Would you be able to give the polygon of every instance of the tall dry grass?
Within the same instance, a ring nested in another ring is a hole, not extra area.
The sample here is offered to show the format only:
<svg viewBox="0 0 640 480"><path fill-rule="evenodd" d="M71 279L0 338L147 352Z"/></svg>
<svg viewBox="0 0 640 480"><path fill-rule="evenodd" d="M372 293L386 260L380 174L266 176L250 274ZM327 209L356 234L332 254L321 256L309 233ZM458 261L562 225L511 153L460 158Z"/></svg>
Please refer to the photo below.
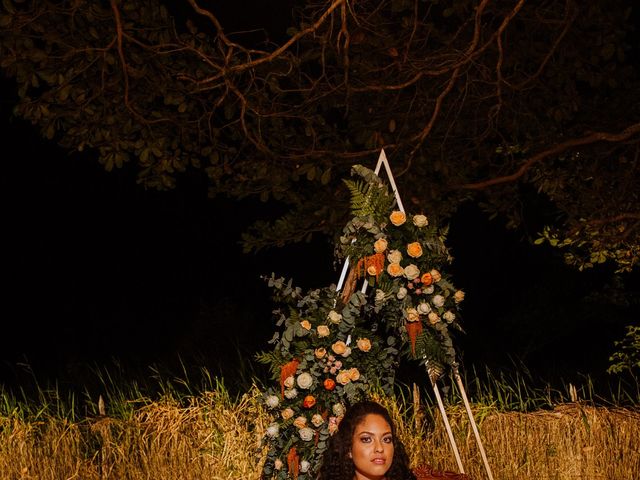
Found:
<svg viewBox="0 0 640 480"><path fill-rule="evenodd" d="M162 400L138 402L126 417L114 418L108 416L71 420L49 415L24 416L16 409L0 416L0 478L13 480L130 479L176 480L255 479L259 477L261 458L260 439L269 421L257 387L238 398L232 399L223 387L214 391L179 399L167 395ZM562 405L553 410L530 413L500 413L493 407L474 406L495 480L634 480L640 478L640 413L631 409L601 408L576 403ZM414 464L428 464L442 470L457 470L437 408L419 403L418 394L411 398L378 397L392 412ZM449 415L467 472L477 480L485 478L481 461L463 409L458 406L450 406Z"/></svg>

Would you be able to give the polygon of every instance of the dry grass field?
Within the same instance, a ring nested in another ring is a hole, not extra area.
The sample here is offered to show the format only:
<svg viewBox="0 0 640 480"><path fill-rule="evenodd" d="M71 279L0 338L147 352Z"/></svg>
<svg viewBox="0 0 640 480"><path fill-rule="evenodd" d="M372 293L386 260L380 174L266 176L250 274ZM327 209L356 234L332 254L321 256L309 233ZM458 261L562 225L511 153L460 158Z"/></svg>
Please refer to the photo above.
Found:
<svg viewBox="0 0 640 480"><path fill-rule="evenodd" d="M138 400L130 405L126 415L66 419L58 415L36 411L26 415L18 407L11 411L6 408L0 419L0 478L14 480L143 480L258 479L262 454L260 439L269 421L257 387L238 398L231 398L223 386L208 392L179 399L168 394L159 400ZM640 412L631 409L594 407L584 403L562 404L554 409L530 413L500 412L494 407L476 406L476 414L494 476L498 480L635 480L640 478ZM379 400L391 409L399 427L399 432L415 465L427 464L442 470L457 470L442 423L434 406L421 404L418 399L391 398L378 396ZM487 478L463 409L456 405L449 407L449 415L467 472L476 480Z"/></svg>

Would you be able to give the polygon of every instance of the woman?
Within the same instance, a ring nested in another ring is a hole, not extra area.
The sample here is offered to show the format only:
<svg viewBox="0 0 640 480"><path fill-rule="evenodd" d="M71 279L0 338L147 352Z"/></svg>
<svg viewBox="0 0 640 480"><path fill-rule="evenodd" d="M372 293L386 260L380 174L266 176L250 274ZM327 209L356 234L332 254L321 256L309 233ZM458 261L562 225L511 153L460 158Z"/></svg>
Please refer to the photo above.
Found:
<svg viewBox="0 0 640 480"><path fill-rule="evenodd" d="M396 436L394 425L387 410L376 402L364 401L350 407L341 421L337 432L331 437L318 474L318 480L415 480L416 478L409 467L409 460L403 445Z"/></svg>

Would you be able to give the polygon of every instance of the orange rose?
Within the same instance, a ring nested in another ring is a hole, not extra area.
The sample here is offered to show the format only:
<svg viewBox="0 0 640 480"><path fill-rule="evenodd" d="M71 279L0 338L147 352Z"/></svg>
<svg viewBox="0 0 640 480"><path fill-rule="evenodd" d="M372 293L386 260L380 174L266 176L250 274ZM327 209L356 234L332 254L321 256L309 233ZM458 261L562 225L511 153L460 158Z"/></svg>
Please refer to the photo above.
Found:
<svg viewBox="0 0 640 480"><path fill-rule="evenodd" d="M406 219L406 216L404 212L399 211L395 211L391 213L390 217L389 217L392 224L396 226L399 226L405 223Z"/></svg>
<svg viewBox="0 0 640 480"><path fill-rule="evenodd" d="M423 252L422 248L419 242L414 242L407 245L407 252L411 257L416 258L422 256Z"/></svg>
<svg viewBox="0 0 640 480"><path fill-rule="evenodd" d="M371 347L371 343L369 339L365 338L359 338L357 341L357 348L363 352L367 352L370 351Z"/></svg>
<svg viewBox="0 0 640 480"><path fill-rule="evenodd" d="M302 327L303 328L308 331L309 330L311 329L311 324L308 320L304 320L300 322L300 323Z"/></svg>
<svg viewBox="0 0 640 480"><path fill-rule="evenodd" d="M347 345L342 341L337 341L331 347L334 353L338 354L336 355L341 355L346 352L347 348Z"/></svg>
<svg viewBox="0 0 640 480"><path fill-rule="evenodd" d="M303 407L308 409L313 407L316 403L316 401L315 397L311 395L308 395L304 398L303 403Z"/></svg>
<svg viewBox="0 0 640 480"><path fill-rule="evenodd" d="M314 353L316 358L321 359L326 355L326 349L322 347L318 347L320 348L316 348Z"/></svg>
<svg viewBox="0 0 640 480"><path fill-rule="evenodd" d="M425 285L423 286L428 286L432 284L433 282L433 278L431 274L430 273L426 273L422 275L421 280L421 282Z"/></svg>
<svg viewBox="0 0 640 480"><path fill-rule="evenodd" d="M326 390L330 391L334 390L334 389L336 385L335 381L332 379L329 378L325 379L323 383Z"/></svg>
<svg viewBox="0 0 640 480"><path fill-rule="evenodd" d="M390 263L387 268L387 272L388 272L390 276L395 277L401 276L404 272L404 270L402 266L398 263Z"/></svg>

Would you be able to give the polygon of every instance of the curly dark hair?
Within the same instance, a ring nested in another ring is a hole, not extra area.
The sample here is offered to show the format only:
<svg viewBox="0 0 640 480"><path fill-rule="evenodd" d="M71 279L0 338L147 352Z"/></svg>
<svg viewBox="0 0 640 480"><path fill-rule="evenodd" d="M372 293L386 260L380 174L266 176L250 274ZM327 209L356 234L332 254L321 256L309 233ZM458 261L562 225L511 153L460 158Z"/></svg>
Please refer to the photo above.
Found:
<svg viewBox="0 0 640 480"><path fill-rule="evenodd" d="M349 455L352 447L353 436L356 428L364 419L369 414L381 415L391 427L394 449L394 454L392 463L386 475L386 480L417 480L409 466L409 459L404 446L396 436L395 426L387 410L378 403L371 401L363 401L353 405L348 409L340 423L338 430L330 439L328 446L323 455L317 478L319 480L353 480L355 476L355 465Z"/></svg>

